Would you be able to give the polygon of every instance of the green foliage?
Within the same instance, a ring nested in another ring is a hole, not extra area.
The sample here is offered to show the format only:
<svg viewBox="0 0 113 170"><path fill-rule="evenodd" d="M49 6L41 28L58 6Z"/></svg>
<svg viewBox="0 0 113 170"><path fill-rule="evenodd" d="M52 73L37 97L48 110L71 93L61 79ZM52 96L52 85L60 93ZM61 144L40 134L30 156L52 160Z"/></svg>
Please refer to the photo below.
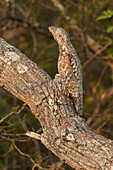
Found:
<svg viewBox="0 0 113 170"><path fill-rule="evenodd" d="M2 156L4 157L8 155L6 154L8 154L14 150L14 145L15 141L12 141L12 142L9 148L8 152L7 152Z"/></svg>
<svg viewBox="0 0 113 170"><path fill-rule="evenodd" d="M100 20L109 19L113 17L113 10L108 9L107 11L104 11L104 15L102 15L98 17L97 16L97 20Z"/></svg>
<svg viewBox="0 0 113 170"><path fill-rule="evenodd" d="M113 10L108 9L107 11L104 11L104 15L102 15L98 17L97 18L98 22L100 20L104 20L113 18ZM113 25L109 25L106 30L107 33L110 33L113 29Z"/></svg>
<svg viewBox="0 0 113 170"><path fill-rule="evenodd" d="M113 25L109 26L108 26L106 30L108 34L109 33L113 30Z"/></svg>

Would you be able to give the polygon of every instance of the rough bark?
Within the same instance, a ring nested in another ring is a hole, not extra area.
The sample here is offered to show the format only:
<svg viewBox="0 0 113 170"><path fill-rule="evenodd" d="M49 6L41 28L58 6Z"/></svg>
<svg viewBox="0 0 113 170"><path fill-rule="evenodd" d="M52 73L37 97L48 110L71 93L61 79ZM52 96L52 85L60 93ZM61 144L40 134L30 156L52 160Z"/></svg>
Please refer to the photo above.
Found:
<svg viewBox="0 0 113 170"><path fill-rule="evenodd" d="M113 170L113 141L106 138L102 136L92 133L87 126L84 119L81 118L76 115L73 103L66 93L64 95L64 85L62 80L57 76L53 81L51 78L46 72L41 69L34 63L24 55L18 50L4 41L5 40L0 39L0 85L8 91L29 105L31 111L40 122L43 129L43 132L41 136L41 142L50 150L62 160L63 160L72 167L78 169L76 170L83 169L90 170L97 169L108 170L106 169Z"/></svg>

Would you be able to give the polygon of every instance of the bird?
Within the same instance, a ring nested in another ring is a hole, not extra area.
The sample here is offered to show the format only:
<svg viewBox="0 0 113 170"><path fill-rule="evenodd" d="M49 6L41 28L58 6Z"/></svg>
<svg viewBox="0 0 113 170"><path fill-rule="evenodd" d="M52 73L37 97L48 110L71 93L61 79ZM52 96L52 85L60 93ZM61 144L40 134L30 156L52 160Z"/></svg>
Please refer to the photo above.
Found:
<svg viewBox="0 0 113 170"><path fill-rule="evenodd" d="M58 66L58 71L60 75L60 76L65 82L66 87L70 97L71 97L75 105L76 111L78 116L81 116L83 113L83 91L82 80L83 82L82 73L82 68L81 64L80 59L79 59L74 47L72 44L70 39L67 33L63 28L59 28L54 26L51 26L47 28L49 29L49 30L52 34L54 38L58 44L59 48Z"/></svg>

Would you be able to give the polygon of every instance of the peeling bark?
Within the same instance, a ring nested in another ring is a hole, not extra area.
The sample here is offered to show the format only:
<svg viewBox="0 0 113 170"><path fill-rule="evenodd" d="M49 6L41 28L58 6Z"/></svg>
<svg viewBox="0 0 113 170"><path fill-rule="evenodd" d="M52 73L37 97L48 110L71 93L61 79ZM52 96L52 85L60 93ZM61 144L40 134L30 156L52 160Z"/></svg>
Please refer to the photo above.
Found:
<svg viewBox="0 0 113 170"><path fill-rule="evenodd" d="M92 133L87 126L84 119L77 116L73 105L73 101L69 98L68 94L65 88L65 95L64 92L64 85L62 80L57 75L53 81L50 76L44 71L40 68L17 49L10 45L2 39L0 39L0 85L8 91L29 105L31 111L40 122L43 129L43 133L41 135L41 142L50 150L62 160L63 160L72 167L78 169L94 170L92 169L113 170L113 141L102 136Z"/></svg>

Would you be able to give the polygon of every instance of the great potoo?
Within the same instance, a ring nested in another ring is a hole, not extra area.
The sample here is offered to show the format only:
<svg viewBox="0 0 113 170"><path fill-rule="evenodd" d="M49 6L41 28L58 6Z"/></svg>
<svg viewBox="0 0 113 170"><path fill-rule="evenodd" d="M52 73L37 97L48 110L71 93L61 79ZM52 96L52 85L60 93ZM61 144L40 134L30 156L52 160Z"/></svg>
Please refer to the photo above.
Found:
<svg viewBox="0 0 113 170"><path fill-rule="evenodd" d="M58 67L58 71L61 77L65 82L65 83L67 90L69 93L75 104L76 110L78 114L78 115L82 115L83 109L83 96L82 79L82 72L81 63L73 46L68 35L64 29L52 26L48 28L50 29L49 30L52 34L54 38L57 42L59 47Z"/></svg>

